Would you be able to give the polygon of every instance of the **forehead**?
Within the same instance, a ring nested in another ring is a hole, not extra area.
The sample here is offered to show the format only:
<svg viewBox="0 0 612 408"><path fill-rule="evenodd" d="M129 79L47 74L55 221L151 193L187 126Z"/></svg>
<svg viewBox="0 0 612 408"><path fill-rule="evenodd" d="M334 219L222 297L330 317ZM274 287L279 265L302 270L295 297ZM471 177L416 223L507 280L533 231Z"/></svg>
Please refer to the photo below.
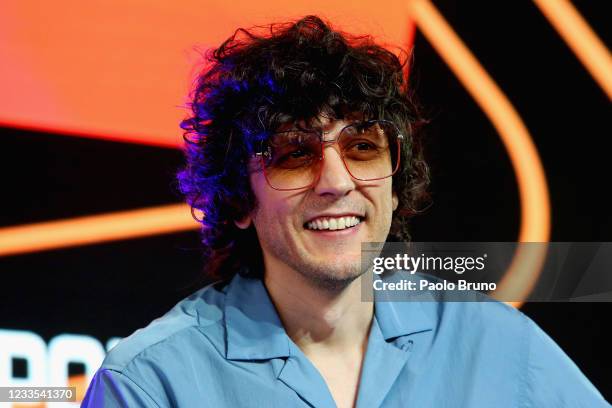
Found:
<svg viewBox="0 0 612 408"><path fill-rule="evenodd" d="M307 129L322 130L324 131L332 129L336 126L340 126L344 124L347 124L365 119L365 115L360 112L351 112L340 118L338 118L332 115L322 113L315 117L309 119L293 120L282 123L276 130L276 132L280 132L295 129Z"/></svg>

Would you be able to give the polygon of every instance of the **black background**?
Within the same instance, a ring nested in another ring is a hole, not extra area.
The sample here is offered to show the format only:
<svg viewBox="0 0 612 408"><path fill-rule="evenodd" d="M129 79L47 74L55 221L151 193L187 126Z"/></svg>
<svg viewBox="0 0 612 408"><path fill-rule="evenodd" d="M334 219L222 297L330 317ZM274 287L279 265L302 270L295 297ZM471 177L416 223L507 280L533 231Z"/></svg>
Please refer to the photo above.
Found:
<svg viewBox="0 0 612 408"><path fill-rule="evenodd" d="M437 6L512 102L530 130L547 172L552 204L552 241L612 241L612 224L610 195L609 100L531 1L436 1ZM3 291L0 303L0 328L35 331L46 340L65 332L91 335L104 342L111 336L125 336L159 316L192 290L202 269L197 231L19 256L0 258ZM427 126L426 151L433 175L433 207L412 222L414 241L515 241L518 235L519 214L517 188L512 168L499 137L481 111L424 38L417 33L412 81L431 123ZM173 174L181 163L181 151L4 128L0 130L0 167L2 182L1 226L178 202ZM612 382L608 371L612 363L606 331L612 311L611 303L531 303L521 307L563 348L608 400L612 400ZM609 18L604 1L574 2L604 41Z"/></svg>

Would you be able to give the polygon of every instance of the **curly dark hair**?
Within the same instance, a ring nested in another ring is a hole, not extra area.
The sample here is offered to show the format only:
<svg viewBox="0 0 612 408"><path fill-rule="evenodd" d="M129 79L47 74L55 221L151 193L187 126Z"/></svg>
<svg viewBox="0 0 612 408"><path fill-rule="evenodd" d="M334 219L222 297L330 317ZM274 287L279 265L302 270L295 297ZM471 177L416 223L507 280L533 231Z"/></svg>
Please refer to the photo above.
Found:
<svg viewBox="0 0 612 408"><path fill-rule="evenodd" d="M201 236L204 245L205 281L228 279L238 272L261 277L263 268L261 249L253 251L259 243L253 226L244 231L236 227L233 221L242 219L256 207L256 201L250 185L247 164L257 144L284 123L312 120L323 112L339 120L351 113L359 112L369 119L386 119L394 122L405 137L401 152L402 168L393 176L392 185L399 198L399 208L394 212L388 241L409 241L408 218L419 212L418 208L428 196L429 172L423 156L418 130L423 122L409 90L403 69L405 65L395 54L376 44L370 36L355 36L334 30L317 16L307 16L295 22L238 30L218 48L206 54L207 66L199 76L190 99L191 115L180 124L184 130L186 165L177 175L179 186L194 214L196 209L203 213Z"/></svg>

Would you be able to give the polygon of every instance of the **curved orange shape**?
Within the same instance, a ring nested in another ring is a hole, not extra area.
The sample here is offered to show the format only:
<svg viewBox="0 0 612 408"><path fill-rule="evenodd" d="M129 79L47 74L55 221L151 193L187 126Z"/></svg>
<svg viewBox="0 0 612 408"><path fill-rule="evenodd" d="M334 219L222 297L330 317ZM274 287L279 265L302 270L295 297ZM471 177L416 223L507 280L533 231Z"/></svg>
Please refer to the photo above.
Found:
<svg viewBox="0 0 612 408"><path fill-rule="evenodd" d="M191 216L190 208L185 204L173 204L164 206L79 217L69 219L10 227L0 228L0 256L16 255L29 252L63 248L81 245L101 243L121 239L139 238L145 236L196 229L200 226Z"/></svg>
<svg viewBox="0 0 612 408"><path fill-rule="evenodd" d="M550 234L550 202L544 170L536 149L527 130L520 117L507 98L429 0L411 0L408 4L409 11L417 26L485 113L497 131L507 151L516 175L520 198L521 218L519 242L548 242ZM501 299L517 299L516 305L528 296L536 282L546 255L545 246L519 246L511 266L492 296Z"/></svg>
<svg viewBox="0 0 612 408"><path fill-rule="evenodd" d="M536 5L582 63L610 99L612 99L612 56L604 44L597 36L586 21L570 2L566 0L533 0Z"/></svg>

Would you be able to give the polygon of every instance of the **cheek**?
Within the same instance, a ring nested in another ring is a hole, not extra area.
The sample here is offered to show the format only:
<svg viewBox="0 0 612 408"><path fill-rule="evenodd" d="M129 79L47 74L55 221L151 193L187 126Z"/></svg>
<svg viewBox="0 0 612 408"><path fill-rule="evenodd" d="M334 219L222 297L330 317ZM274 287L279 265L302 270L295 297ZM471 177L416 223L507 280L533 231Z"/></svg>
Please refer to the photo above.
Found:
<svg viewBox="0 0 612 408"><path fill-rule="evenodd" d="M379 217L380 223L380 227L386 229L390 228L391 223L393 215L393 197L391 185L389 185L380 193L380 200L378 204Z"/></svg>
<svg viewBox="0 0 612 408"><path fill-rule="evenodd" d="M385 214L392 213L393 209L393 194L392 185L390 182L386 184L382 190L380 195L381 199L379 204L381 209Z"/></svg>
<svg viewBox="0 0 612 408"><path fill-rule="evenodd" d="M278 191L273 189L268 186L263 174L251 174L251 184L257 203L257 205L253 213L253 222L255 226L263 235L272 232L276 235L282 233L282 229L287 228L286 224L290 223L290 216L296 213L299 200L288 192Z"/></svg>

